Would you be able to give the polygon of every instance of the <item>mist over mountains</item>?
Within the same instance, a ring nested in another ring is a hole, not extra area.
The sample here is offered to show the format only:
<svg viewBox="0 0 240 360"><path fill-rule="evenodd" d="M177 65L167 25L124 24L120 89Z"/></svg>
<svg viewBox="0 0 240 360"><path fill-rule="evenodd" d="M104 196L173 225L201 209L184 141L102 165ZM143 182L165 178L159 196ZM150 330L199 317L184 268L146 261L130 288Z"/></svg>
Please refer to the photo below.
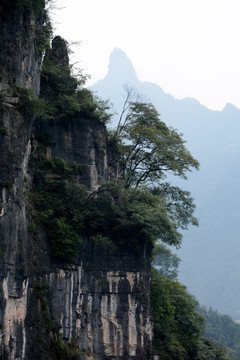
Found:
<svg viewBox="0 0 240 360"><path fill-rule="evenodd" d="M125 96L123 85L126 84L134 88L158 109L162 121L178 130L186 141L186 146L200 163L200 171L191 173L187 181L180 182L181 187L192 192L197 208L196 214L200 224L199 228L191 228L184 233L183 242L179 255L182 259L180 267L179 280L186 285L191 293L196 296L201 305L210 306L222 313L227 313L237 320L240 316L240 293L238 285L240 281L240 268L239 264L240 252L240 214L239 209L240 189L239 185L240 171L239 161L240 149L240 109L230 104L226 105L222 111L213 111L200 104L196 99L191 98L177 99L163 91L160 86L153 83L139 81L134 68L131 62L123 51L119 49L114 49L110 57L109 70L105 78L98 82L90 88L104 99L109 98L117 112L120 113Z"/></svg>

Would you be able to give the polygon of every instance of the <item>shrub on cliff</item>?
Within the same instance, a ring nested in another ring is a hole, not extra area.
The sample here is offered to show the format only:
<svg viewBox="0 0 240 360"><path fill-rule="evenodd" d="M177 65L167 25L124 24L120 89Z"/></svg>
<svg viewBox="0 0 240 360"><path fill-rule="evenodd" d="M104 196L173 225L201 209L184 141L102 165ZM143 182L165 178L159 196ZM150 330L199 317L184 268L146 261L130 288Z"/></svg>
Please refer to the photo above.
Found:
<svg viewBox="0 0 240 360"><path fill-rule="evenodd" d="M33 214L33 222L32 229L35 230L37 226L41 224L45 227L51 247L51 252L54 257L71 261L75 260L81 242L80 233L82 225L81 218L81 214L84 209L84 202L88 195L87 188L76 183L76 178L81 172L81 166L74 164L67 163L62 159L56 158L51 160L39 161L33 161L32 165L34 172L34 179L35 185L31 193L31 200L34 205Z"/></svg>
<svg viewBox="0 0 240 360"><path fill-rule="evenodd" d="M110 108L107 101L104 101L95 96L88 90L82 88L88 76L84 75L82 70L78 70L77 75L72 75L72 68L69 64L67 44L63 39L58 36L53 39L52 48L47 51L43 62L43 67L41 77L41 88L40 95L45 103L45 111L41 118L43 120L51 120L56 122L60 125L67 127L68 123L74 118L78 118L80 120L82 117L100 121L105 124L110 118L108 111Z"/></svg>

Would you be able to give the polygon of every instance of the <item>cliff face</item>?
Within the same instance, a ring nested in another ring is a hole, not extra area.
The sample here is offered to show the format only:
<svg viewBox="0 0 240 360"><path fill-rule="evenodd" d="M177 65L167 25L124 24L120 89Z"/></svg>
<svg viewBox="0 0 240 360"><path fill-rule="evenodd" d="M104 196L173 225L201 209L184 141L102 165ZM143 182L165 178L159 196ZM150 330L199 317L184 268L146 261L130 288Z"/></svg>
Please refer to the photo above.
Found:
<svg viewBox="0 0 240 360"><path fill-rule="evenodd" d="M42 58L41 51L41 42L45 40L43 39L44 29L43 25L44 21L45 13L43 6L36 6L37 1L28 2L14 0L10 3L4 0L3 0L0 14L1 18L0 21L1 25L0 42L1 51L0 56L0 67L1 71L0 84L0 90L2 95L4 90L6 90L5 95L9 96L13 87L10 85L17 84L23 87L32 89L36 95L38 94L40 89L40 67Z"/></svg>
<svg viewBox="0 0 240 360"><path fill-rule="evenodd" d="M67 127L63 127L54 122L36 124L34 117L23 113L18 107L19 97L15 92L15 82L23 88L31 88L35 94L39 94L41 55L37 49L36 32L41 30L42 22L42 9L35 13L29 8L12 10L11 16L3 19L0 39L2 51L0 58L0 64L2 72L0 111L0 285L0 358L6 360L63 359L147 359L151 347L152 327L150 316L149 284L150 268L150 249L144 246L139 253L130 253L123 249L117 252L84 239L74 263L59 261L51 257L45 229L40 227L34 232L29 230L32 209L29 202L29 192L32 187L33 176L29 169L29 159L36 146L35 129L40 126L43 131L47 130L54 142L54 146L48 146L46 153L47 158L59 157L67 161L84 164L84 169L79 180L92 191L97 189L99 179L109 180L117 176L118 170L114 157L107 145L105 128L100 122L72 118ZM64 50L58 57L65 63L68 59Z"/></svg>

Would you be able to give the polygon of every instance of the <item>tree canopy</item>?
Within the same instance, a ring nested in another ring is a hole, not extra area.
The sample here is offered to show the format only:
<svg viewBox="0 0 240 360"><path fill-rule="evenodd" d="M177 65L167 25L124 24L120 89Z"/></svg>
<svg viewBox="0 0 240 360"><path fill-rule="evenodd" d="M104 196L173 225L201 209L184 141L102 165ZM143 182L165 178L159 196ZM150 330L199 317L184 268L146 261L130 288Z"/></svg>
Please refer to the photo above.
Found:
<svg viewBox="0 0 240 360"><path fill-rule="evenodd" d="M139 101L137 102L132 102L129 100L125 105L122 113L114 136L121 139L122 149L122 175L127 187L137 187L143 184L151 185L157 184L166 178L166 174L169 173L186 179L186 173L193 169L198 169L199 165L198 161L194 158L186 148L185 143L181 135L176 130L169 127L161 120L157 111L152 104Z"/></svg>
<svg viewBox="0 0 240 360"><path fill-rule="evenodd" d="M198 346L202 331L204 318L196 311L198 302L187 291L185 286L181 285L178 281L166 278L158 274L156 270L153 270L151 284L151 305L154 324L154 346L160 356L161 359L168 360L180 360L193 359L197 356L198 350Z"/></svg>
<svg viewBox="0 0 240 360"><path fill-rule="evenodd" d="M177 270L179 258L172 254L165 246L159 245L154 248L153 266L151 284L151 306L154 324L154 340L153 344L154 350L162 360L237 360L239 357L239 325L234 323L227 315L220 315L216 312L202 308L199 309L199 305L195 298L188 292L186 287L181 284L177 281Z"/></svg>
<svg viewBox="0 0 240 360"><path fill-rule="evenodd" d="M206 318L206 325L204 331L204 336L212 341L216 342L220 344L226 348L231 360L236 360L240 358L240 325L234 322L230 316L221 314L211 308L208 309L204 307L200 307L199 312Z"/></svg>
<svg viewBox="0 0 240 360"><path fill-rule="evenodd" d="M178 273L178 267L181 260L178 256L172 253L171 250L162 243L156 243L154 247L152 255L152 265L160 276L164 276L167 278L173 279L177 279Z"/></svg>
<svg viewBox="0 0 240 360"><path fill-rule="evenodd" d="M154 106L150 103L144 102L138 97L132 101L132 89L127 90L126 100L116 129L111 132L110 141L115 141L118 145L120 156L121 176L125 189L128 189L133 199L140 192L145 194L141 202L141 205L151 202L151 206L144 210L148 212L148 224L155 219L163 226L155 226L154 243L158 239L171 245L180 246L182 236L179 232L179 229L186 229L190 225L197 225L198 221L193 215L195 208L193 200L190 193L170 184L167 178L168 173L186 179L188 172L199 168L199 164L185 147L185 143L181 135L176 130L169 127L161 120L159 115Z"/></svg>

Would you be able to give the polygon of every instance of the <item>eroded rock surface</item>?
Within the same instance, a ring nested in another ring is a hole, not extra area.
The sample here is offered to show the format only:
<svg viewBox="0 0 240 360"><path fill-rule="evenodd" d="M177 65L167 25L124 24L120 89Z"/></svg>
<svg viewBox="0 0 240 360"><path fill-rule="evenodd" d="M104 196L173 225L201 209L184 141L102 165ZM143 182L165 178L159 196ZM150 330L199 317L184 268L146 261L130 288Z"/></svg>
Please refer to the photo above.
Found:
<svg viewBox="0 0 240 360"><path fill-rule="evenodd" d="M29 203L29 191L32 185L32 176L29 171L30 154L34 146L34 118L19 112L16 104L18 99L14 97L14 89L6 78L2 76L0 112L0 359L5 360L57 359L52 344L57 341L56 334L60 333L65 343L72 344L82 352L81 358L98 360L129 359L148 359L152 337L152 328L150 312L149 286L151 249L143 248L139 254L124 251L112 252L100 246L95 246L85 239L79 251L77 260L72 264L56 261L51 258L49 248L44 229L39 228L35 235L29 228L29 217L31 210ZM87 186L91 191L97 188L99 179L108 180L118 176L118 166L114 160L113 154L107 145L105 127L96 121L73 119L65 129L55 123L44 125L51 135L56 145L47 149L47 157L60 157L65 160L85 164L85 169L79 181ZM38 21L41 26L41 11L38 18L28 10L14 12L14 17L5 19L2 25L0 40L1 49L0 66L6 76L13 78L24 88L31 88L37 95L39 92L40 60L37 54L33 23ZM66 50L55 52L54 56L60 57L64 67L69 62Z"/></svg>

